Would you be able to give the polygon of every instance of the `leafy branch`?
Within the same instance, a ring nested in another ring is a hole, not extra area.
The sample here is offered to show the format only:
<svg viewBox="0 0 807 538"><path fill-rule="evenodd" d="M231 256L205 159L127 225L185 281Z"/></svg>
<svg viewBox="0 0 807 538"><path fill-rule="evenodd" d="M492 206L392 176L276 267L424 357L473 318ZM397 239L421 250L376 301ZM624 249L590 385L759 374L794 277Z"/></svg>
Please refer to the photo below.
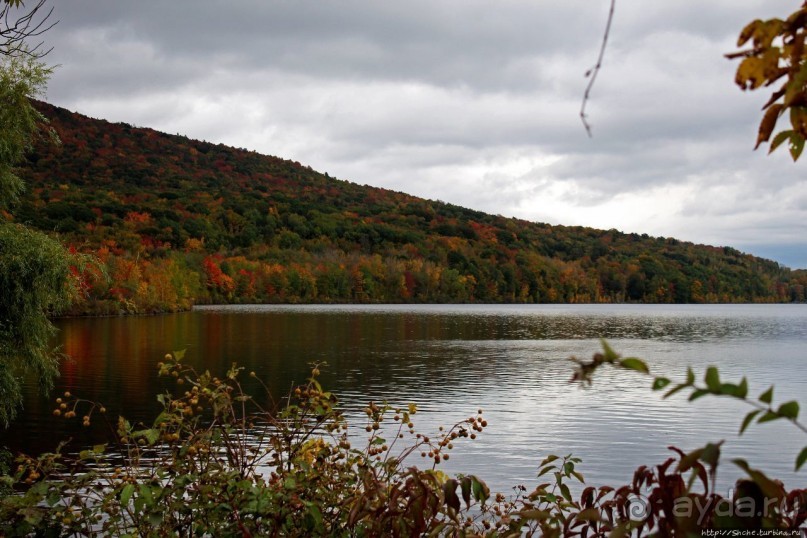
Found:
<svg viewBox="0 0 807 538"><path fill-rule="evenodd" d="M748 395L749 389L746 377L742 378L738 384L721 381L718 367L711 366L706 369L702 384L696 382L696 376L691 367L687 367L686 380L675 385L669 378L652 375L647 365L643 360L633 357L622 358L606 342L602 340L603 352L595 354L589 362L575 358L571 358L577 365L571 381L590 385L597 369L606 364L619 368L635 371L653 377L652 388L655 391L667 390L662 397L667 398L681 391L689 391L689 401L693 401L707 395L728 397L740 400L754 408L743 418L739 432L741 436L754 421L758 424L784 419L806 434L807 426L798 420L800 409L799 402L792 400L774 407L773 400L774 389L773 385L755 400ZM797 455L795 467L797 472L807 461L807 445Z"/></svg>
<svg viewBox="0 0 807 538"><path fill-rule="evenodd" d="M773 91L769 99L762 107L764 113L760 125L755 149L770 139L779 119L789 112L790 128L777 133L770 142L769 154L787 141L792 160L797 161L803 151L807 134L807 93L805 85L807 81L807 50L804 43L807 38L807 1L801 7L785 19L754 20L741 31L737 43L738 48L750 43L750 47L733 53L726 54L726 58L741 60L736 72L735 82L743 90L754 90L771 86L783 80L780 86Z"/></svg>

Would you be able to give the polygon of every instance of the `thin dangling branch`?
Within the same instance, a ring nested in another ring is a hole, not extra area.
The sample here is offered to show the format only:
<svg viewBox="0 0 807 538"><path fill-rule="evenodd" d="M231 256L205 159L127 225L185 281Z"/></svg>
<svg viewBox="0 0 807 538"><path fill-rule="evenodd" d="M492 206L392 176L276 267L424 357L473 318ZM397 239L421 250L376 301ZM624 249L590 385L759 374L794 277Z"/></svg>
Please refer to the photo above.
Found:
<svg viewBox="0 0 807 538"><path fill-rule="evenodd" d="M598 58L594 67L588 70L585 75L590 80L585 90L580 111L580 118L589 137L592 137L591 125L587 122L587 115L585 111L587 103L589 99L591 91L601 67L613 19L616 0L611 0L610 8Z"/></svg>
<svg viewBox="0 0 807 538"><path fill-rule="evenodd" d="M47 0L39 0L29 11L21 13L17 10L24 8L23 2L16 0L0 0L0 55L9 57L28 56L35 58L41 58L47 55L51 49L44 50L42 41L31 47L25 41L30 38L37 38L52 28L58 22L50 19L53 12L53 6L45 12Z"/></svg>

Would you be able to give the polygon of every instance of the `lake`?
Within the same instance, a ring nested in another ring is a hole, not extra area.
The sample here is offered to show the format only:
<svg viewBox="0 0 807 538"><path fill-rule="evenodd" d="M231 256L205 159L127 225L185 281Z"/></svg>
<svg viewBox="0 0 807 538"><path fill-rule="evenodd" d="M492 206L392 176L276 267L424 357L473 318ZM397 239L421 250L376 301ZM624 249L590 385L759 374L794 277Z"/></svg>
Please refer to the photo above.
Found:
<svg viewBox="0 0 807 538"><path fill-rule="evenodd" d="M71 449L102 441L107 431L99 419L88 429L52 416L52 398L66 390L85 398L104 402L113 421L120 413L133 421L151 421L159 411L155 396L171 384L156 377L156 364L169 352L186 348L186 363L222 376L233 362L255 371L278 397L306 378L312 362L328 362L321 375L322 384L338 396L358 434L363 431L362 407L372 400L404 405L414 401L420 410L415 420L420 432L430 433L482 410L490 425L476 441L458 444L443 470L477 474L496 491L508 492L515 484L535 485L537 464L548 454L573 454L583 459L581 470L591 485L626 483L639 464L656 465L671 455L669 444L688 450L725 438L723 463L718 474L723 493L741 474L728 460L737 456L785 481L788 487L807 487L807 470L793 474L795 456L807 442L807 435L782 422L754 426L738 438L739 423L750 407L728 399L707 397L690 404L681 393L666 401L650 390L650 378L632 372L604 370L586 390L568 382L573 371L569 356L588 358L601 349L599 339L604 337L617 352L645 359L654 373L682 381L689 364L701 380L707 365L719 366L723 380L736 382L745 374L755 398L774 383L776 404L795 398L807 405L807 355L807 305L401 305L351 306L235 306L198 308L190 312L150 317L59 319L58 343L68 356L50 400L29 387L23 412L9 430L0 433L0 444L29 452L53 450L59 441L72 437Z"/></svg>

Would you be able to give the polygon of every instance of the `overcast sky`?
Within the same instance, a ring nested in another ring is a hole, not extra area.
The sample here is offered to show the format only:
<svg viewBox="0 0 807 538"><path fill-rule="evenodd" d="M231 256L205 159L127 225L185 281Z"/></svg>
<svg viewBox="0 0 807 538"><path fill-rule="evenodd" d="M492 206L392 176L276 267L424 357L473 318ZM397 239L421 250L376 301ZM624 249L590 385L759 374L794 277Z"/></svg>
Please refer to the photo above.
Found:
<svg viewBox="0 0 807 538"><path fill-rule="evenodd" d="M743 93L733 83L735 64L722 56L735 48L738 31L751 19L785 16L798 7L797 0L618 0L607 56L587 108L595 137L588 138L578 116L587 71L595 62L609 6L609 0L190 0L119 2L80 0L50 1L59 24L44 36L53 49L47 60L61 65L49 82L48 101L93 117L129 123L296 160L338 178L401 191L493 213L554 224L581 225L731 246L796 267L807 267L807 183L803 179L807 162L792 164L785 149L766 157L766 150L752 151L765 94Z"/></svg>

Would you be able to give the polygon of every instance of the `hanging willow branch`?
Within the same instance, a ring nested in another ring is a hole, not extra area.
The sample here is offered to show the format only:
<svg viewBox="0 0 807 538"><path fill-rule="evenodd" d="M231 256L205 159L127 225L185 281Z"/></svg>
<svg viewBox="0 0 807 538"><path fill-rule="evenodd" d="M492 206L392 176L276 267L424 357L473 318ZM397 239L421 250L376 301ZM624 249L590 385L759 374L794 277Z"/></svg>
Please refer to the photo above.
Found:
<svg viewBox="0 0 807 538"><path fill-rule="evenodd" d="M614 14L616 0L611 0L610 9L600 49L597 61L593 68L589 69L585 75L590 80L585 90L580 111L580 117L583 124L589 137L592 137L591 125L587 122L587 115L585 111L587 103L589 99L591 91L601 67Z"/></svg>
<svg viewBox="0 0 807 538"><path fill-rule="evenodd" d="M25 6L20 0L0 0L0 55L9 56L28 56L36 58L41 58L48 54L51 49L43 50L42 46L44 42L40 42L34 46L27 45L26 40L32 38L37 38L52 28L59 21L49 21L53 11L53 6L46 13L44 9L47 0L39 0L28 12L21 12L20 8Z"/></svg>

